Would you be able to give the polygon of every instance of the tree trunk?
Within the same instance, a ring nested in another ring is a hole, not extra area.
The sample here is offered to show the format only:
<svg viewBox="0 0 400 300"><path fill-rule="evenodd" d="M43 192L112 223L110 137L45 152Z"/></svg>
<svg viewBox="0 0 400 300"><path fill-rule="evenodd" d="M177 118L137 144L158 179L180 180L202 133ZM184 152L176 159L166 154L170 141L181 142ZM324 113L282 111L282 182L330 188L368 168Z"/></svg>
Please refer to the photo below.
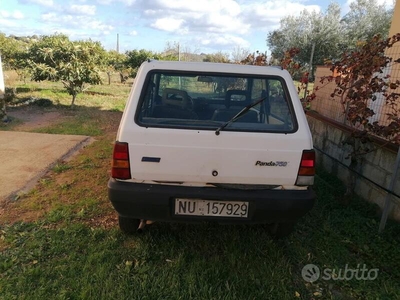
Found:
<svg viewBox="0 0 400 300"><path fill-rule="evenodd" d="M124 75L121 71L120 74L119 72L120 76L121 83L125 83L127 79L125 75L124 77Z"/></svg>
<svg viewBox="0 0 400 300"><path fill-rule="evenodd" d="M356 180L356 174L352 171L356 171L356 167L358 166L358 163L356 159L352 157L351 158L351 162L349 166L349 170L350 170L348 178L348 181L346 185L346 192L345 194L346 198L349 198L354 192ZM347 202L346 204L349 204L347 199L346 203Z"/></svg>
<svg viewBox="0 0 400 300"><path fill-rule="evenodd" d="M107 72L108 80L108 85L111 85L111 72Z"/></svg>
<svg viewBox="0 0 400 300"><path fill-rule="evenodd" d="M73 93L72 96L71 109L74 109L75 101L77 94L78 93Z"/></svg>
<svg viewBox="0 0 400 300"><path fill-rule="evenodd" d="M7 122L8 120L7 114L6 111L6 102L4 98L0 98L0 121Z"/></svg>

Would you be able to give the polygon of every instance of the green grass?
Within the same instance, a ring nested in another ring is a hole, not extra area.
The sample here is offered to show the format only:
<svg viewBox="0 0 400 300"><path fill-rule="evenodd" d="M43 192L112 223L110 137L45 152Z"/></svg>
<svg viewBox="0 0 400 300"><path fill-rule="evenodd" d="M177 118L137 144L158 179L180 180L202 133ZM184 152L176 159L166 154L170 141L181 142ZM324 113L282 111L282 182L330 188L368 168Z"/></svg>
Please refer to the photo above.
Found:
<svg viewBox="0 0 400 300"><path fill-rule="evenodd" d="M289 266L282 252L271 240L265 237L264 230L255 228L220 228L212 225L194 226L159 226L153 229L151 234L145 234L135 238L125 236L114 229L108 231L92 228L75 222L69 226L55 229L46 229L46 223L32 225L28 224L19 224L10 229L6 228L6 235L19 236L12 241L15 249L6 251L6 259L2 259L0 271L7 280L7 284L3 290L3 295L21 298L25 295L31 299L38 299L50 296L57 298L154 299L245 299L249 296L256 299L272 297L283 299L292 297L292 280L285 272ZM246 246L257 240L258 248ZM277 263L283 270L276 270ZM214 242L216 238L220 240L218 244ZM24 293L17 292L20 287Z"/></svg>
<svg viewBox="0 0 400 300"><path fill-rule="evenodd" d="M96 109L91 109L83 108L72 114L75 114L70 119L63 122L34 130L34 132L40 133L61 134L80 135L97 136L103 133L102 128L101 120L98 116L98 112L96 112Z"/></svg>
<svg viewBox="0 0 400 300"><path fill-rule="evenodd" d="M88 86L86 90L78 95L75 103L77 106L88 107L97 107L103 110L123 110L126 100L133 81L129 81L129 83L123 84L118 83L117 78L113 78L112 84L108 85L105 77L103 79L103 85ZM26 83L16 80L15 72L11 71L5 71L5 82L6 86L13 87L17 89L17 96L19 99L30 98L30 97L37 98L50 99L54 105L68 107L71 103L72 98L66 91L61 82L51 82L47 81L37 82L33 82L27 81Z"/></svg>
<svg viewBox="0 0 400 300"><path fill-rule="evenodd" d="M9 123L5 123L0 121L0 130L3 131L12 131L14 128L15 127L23 123L22 122L22 121L8 116L9 120Z"/></svg>
<svg viewBox="0 0 400 300"><path fill-rule="evenodd" d="M349 207L342 207L335 199L334 187L318 176L317 181L318 204L311 213L298 224L296 232L288 239L276 242L268 234L265 226L230 226L214 224L154 224L141 235L125 236L116 227L106 228L90 225L90 220L99 212L95 209L99 200L86 198L84 192L75 204L59 204L37 221L2 226L1 230L5 248L0 255L0 285L4 299L41 299L50 297L56 299L98 298L104 299L293 299L297 293L304 299L318 298L325 299L396 299L400 290L400 256L399 225L390 223L384 235L377 235L377 221L373 214L374 208L355 198ZM346 263L351 268L357 268L357 264L380 269L378 278L374 281L318 281L312 284L306 283L301 277L301 268L310 262L322 268L345 268ZM106 196L102 194L100 202L106 201Z"/></svg>
<svg viewBox="0 0 400 300"><path fill-rule="evenodd" d="M157 223L146 228L144 234L133 236L124 235L118 230L114 211L107 197L107 183L113 141L121 113L111 106L122 105L123 101L102 106L113 92L99 89L94 104L87 98L74 112L59 106L69 117L61 123L42 130L46 132L95 135L96 141L83 149L80 154L67 163L60 162L38 184L34 190L6 206L0 215L0 299L294 299L400 299L400 224L390 222L382 235L377 234L379 220L376 207L353 196L348 206L343 206L344 188L338 179L319 169L315 187L318 200L313 210L297 224L295 232L285 240L272 240L265 225L247 226L230 226L211 223L193 224ZM351 268L366 264L368 269L379 268L378 278L374 281L352 280L320 280L308 284L301 276L302 267L311 263L317 265L321 270ZM118 95L123 87L113 87Z"/></svg>
<svg viewBox="0 0 400 300"><path fill-rule="evenodd" d="M64 163L58 163L53 167L53 171L56 173L61 173L65 171L70 169L71 168L68 164Z"/></svg>

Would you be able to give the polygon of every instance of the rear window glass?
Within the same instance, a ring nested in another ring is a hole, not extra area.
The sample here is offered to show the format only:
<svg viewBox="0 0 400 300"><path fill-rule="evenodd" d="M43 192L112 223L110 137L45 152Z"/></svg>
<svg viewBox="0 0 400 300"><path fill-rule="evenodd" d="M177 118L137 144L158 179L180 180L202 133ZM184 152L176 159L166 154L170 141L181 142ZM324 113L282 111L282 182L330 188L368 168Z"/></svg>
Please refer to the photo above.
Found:
<svg viewBox="0 0 400 300"><path fill-rule="evenodd" d="M139 104L139 108L136 115L136 121L139 125L149 127L160 127L194 129L204 129L215 130L230 120L247 107L259 101L259 103L250 109L239 118L225 127L224 131L286 132L294 132L296 122L288 93L282 79L274 77L235 76L224 74L186 73L153 71L147 78Z"/></svg>

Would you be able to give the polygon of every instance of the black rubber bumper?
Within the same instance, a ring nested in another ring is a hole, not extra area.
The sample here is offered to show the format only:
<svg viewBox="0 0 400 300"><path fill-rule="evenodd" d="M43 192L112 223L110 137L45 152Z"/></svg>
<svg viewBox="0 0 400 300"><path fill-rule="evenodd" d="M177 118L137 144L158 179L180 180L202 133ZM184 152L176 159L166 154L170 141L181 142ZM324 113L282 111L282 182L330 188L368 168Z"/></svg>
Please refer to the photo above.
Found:
<svg viewBox="0 0 400 300"><path fill-rule="evenodd" d="M246 190L228 189L213 187L198 187L176 186L157 184L147 184L123 182L110 179L108 183L108 195L111 202L118 214L122 216L157 221L182 221L186 222L197 221L215 221L227 223L256 223L289 222L295 221L310 211L314 204L315 198L315 192L310 188L307 190ZM175 208L175 198L182 198L227 201L249 201L249 209L248 218L217 217L201 216L177 216L174 214Z"/></svg>

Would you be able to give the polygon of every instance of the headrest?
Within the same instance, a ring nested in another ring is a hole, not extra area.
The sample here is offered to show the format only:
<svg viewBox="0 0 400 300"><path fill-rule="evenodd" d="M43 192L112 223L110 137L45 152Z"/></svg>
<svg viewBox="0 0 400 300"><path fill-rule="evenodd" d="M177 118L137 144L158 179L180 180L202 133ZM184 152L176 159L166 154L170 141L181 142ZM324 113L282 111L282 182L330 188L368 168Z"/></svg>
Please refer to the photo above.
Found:
<svg viewBox="0 0 400 300"><path fill-rule="evenodd" d="M225 99L225 104L227 108L231 107L232 106L245 106L249 104L250 102L250 100L248 96L248 92L243 90L229 90L226 92Z"/></svg>
<svg viewBox="0 0 400 300"><path fill-rule="evenodd" d="M177 106L182 108L186 108L188 105L188 95L186 91L172 88L166 88L163 90L162 103L164 105Z"/></svg>

